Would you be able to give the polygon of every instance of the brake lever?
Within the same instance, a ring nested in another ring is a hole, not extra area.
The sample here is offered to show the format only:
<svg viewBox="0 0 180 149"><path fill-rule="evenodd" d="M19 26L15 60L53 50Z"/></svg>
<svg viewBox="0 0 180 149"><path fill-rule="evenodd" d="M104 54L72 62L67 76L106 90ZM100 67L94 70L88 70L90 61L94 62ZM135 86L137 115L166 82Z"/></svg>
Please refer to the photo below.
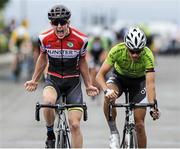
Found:
<svg viewBox="0 0 180 149"><path fill-rule="evenodd" d="M36 104L35 117L35 119L38 121L40 121L40 116L39 111L41 107L38 101Z"/></svg>
<svg viewBox="0 0 180 149"><path fill-rule="evenodd" d="M150 114L152 118L153 116L153 112L154 110L159 111L158 108L158 104L156 99L155 98L154 103L153 109L154 107L153 111L151 108L150 110ZM156 120L154 117L153 120Z"/></svg>

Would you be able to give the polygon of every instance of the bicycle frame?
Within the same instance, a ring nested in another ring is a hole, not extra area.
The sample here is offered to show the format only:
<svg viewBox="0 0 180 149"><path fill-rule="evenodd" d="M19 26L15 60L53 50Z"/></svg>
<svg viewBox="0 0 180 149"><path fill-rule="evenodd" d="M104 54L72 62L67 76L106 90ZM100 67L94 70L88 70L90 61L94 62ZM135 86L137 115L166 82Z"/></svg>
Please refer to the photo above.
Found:
<svg viewBox="0 0 180 149"><path fill-rule="evenodd" d="M129 93L127 89L125 92L125 99L126 103L110 103L109 108L109 120L112 120L112 108L117 107L124 107L126 109L125 112L125 122L123 132L123 136L120 147L123 148L138 148L138 144L136 132L134 118L134 109L140 107L138 108L155 107L157 103L158 102L152 103L154 104L146 103L130 103L129 97Z"/></svg>
<svg viewBox="0 0 180 149"><path fill-rule="evenodd" d="M57 130L55 131L56 133L56 140L55 147L58 148L71 148L69 136L70 131L68 123L66 119L66 115L65 110L69 108L78 107L84 108L83 109L84 112L83 117L84 121L88 120L87 119L87 107L85 103L83 104L67 104L65 103L66 99L66 96L62 96L62 99L58 100L61 102L54 104L56 105L39 104L39 101L36 105L36 108L35 117L37 121L41 121L40 120L39 110L42 108L51 108L56 110L57 120Z"/></svg>
<svg viewBox="0 0 180 149"><path fill-rule="evenodd" d="M57 115L58 119L57 117L57 128L55 132L56 132L56 145L55 143L56 148L71 148L69 136L70 130L67 122L66 117L65 111L56 111L58 112Z"/></svg>
<svg viewBox="0 0 180 149"><path fill-rule="evenodd" d="M123 133L123 137L120 147L123 148L138 148L138 144L137 139L135 127L134 116L133 109L130 107L126 107L125 114L125 123ZM125 101L126 103L130 103L129 100L129 93L127 90L125 93Z"/></svg>

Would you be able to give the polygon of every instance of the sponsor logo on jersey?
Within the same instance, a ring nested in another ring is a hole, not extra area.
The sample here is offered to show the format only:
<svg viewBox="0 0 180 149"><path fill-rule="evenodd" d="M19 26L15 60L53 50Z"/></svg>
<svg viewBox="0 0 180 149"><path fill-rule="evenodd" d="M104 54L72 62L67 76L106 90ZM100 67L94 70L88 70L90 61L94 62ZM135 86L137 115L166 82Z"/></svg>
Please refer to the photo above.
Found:
<svg viewBox="0 0 180 149"><path fill-rule="evenodd" d="M141 90L141 94L145 94L146 92L146 88L145 88Z"/></svg>
<svg viewBox="0 0 180 149"><path fill-rule="evenodd" d="M54 58L63 58L61 57L66 58L72 58L76 57L79 53L80 52L76 50L72 50L62 49L64 50L56 49L47 49L47 51L48 55Z"/></svg>
<svg viewBox="0 0 180 149"><path fill-rule="evenodd" d="M69 42L67 43L68 47L73 47L74 44L71 42Z"/></svg>

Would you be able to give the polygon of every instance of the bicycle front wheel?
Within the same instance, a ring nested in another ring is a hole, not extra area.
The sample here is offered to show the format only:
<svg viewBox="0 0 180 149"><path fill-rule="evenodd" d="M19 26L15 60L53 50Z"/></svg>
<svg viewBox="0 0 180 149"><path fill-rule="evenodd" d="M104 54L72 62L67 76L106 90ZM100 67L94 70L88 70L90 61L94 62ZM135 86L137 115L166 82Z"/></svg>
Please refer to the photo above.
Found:
<svg viewBox="0 0 180 149"><path fill-rule="evenodd" d="M122 145L123 148L127 148L131 149L134 148L138 148L138 144L136 132L133 128L133 130L130 131L132 132L126 132L124 138Z"/></svg>
<svg viewBox="0 0 180 149"><path fill-rule="evenodd" d="M64 144L65 140L64 139L63 131L59 131L57 134L56 141L56 148L64 148L65 145Z"/></svg>

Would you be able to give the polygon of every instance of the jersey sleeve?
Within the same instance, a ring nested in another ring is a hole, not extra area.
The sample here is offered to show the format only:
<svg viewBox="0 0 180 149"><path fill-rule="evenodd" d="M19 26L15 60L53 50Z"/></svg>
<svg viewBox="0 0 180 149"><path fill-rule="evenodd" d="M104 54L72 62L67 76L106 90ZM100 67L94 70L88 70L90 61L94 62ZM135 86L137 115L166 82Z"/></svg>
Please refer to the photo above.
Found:
<svg viewBox="0 0 180 149"><path fill-rule="evenodd" d="M149 51L146 56L146 58L145 62L146 66L145 65L146 72L150 72L154 71L155 64L154 63L154 57L152 51L149 49L148 48Z"/></svg>
<svg viewBox="0 0 180 149"><path fill-rule="evenodd" d="M105 59L105 63L112 65L114 65L116 60L116 56L117 50L116 46L112 48L108 54L107 58Z"/></svg>
<svg viewBox="0 0 180 149"><path fill-rule="evenodd" d="M86 55L88 43L88 39L86 38L85 37L84 43L81 49L80 54L82 57Z"/></svg>
<svg viewBox="0 0 180 149"><path fill-rule="evenodd" d="M44 53L46 52L46 49L44 45L43 46L42 36L40 35L38 39L39 47L40 47L40 51Z"/></svg>

